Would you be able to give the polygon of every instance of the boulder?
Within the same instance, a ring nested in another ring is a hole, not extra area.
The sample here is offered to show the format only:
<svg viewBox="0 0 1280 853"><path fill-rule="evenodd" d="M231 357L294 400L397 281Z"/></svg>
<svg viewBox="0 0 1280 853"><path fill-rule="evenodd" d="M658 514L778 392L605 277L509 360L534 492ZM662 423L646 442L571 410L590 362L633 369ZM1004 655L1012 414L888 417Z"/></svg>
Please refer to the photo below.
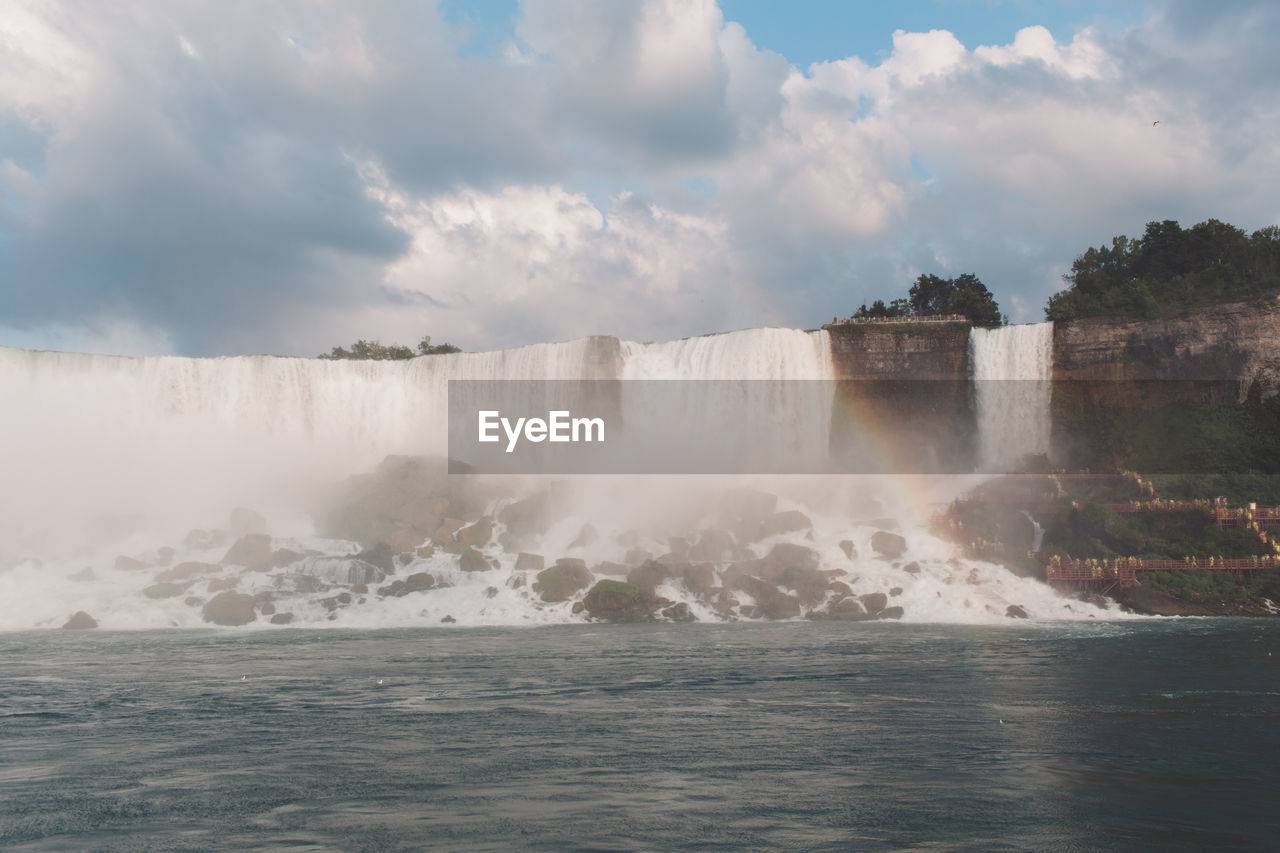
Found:
<svg viewBox="0 0 1280 853"><path fill-rule="evenodd" d="M205 621L224 626L235 626L244 625L254 621L257 616L254 607L254 598L249 595L233 592L224 592L217 595L203 606L202 614Z"/></svg>
<svg viewBox="0 0 1280 853"><path fill-rule="evenodd" d="M908 549L905 539L900 535L884 531L878 531L871 536L871 547L880 554L889 558L899 557Z"/></svg>
<svg viewBox="0 0 1280 853"><path fill-rule="evenodd" d="M282 549L273 550L270 559L270 566L274 568L289 566L305 558L308 554L303 553L289 549ZM317 552L311 552L313 556Z"/></svg>
<svg viewBox="0 0 1280 853"><path fill-rule="evenodd" d="M825 614L817 613L811 615L817 618L823 618L836 621L865 621L872 618L855 598L844 598L831 604Z"/></svg>
<svg viewBox="0 0 1280 853"><path fill-rule="evenodd" d="M581 529L578 535L570 544L569 549L588 547L598 539L599 535L597 530L592 524L586 524Z"/></svg>
<svg viewBox="0 0 1280 853"><path fill-rule="evenodd" d="M505 550L516 551L544 535L556 519L559 502L549 490L506 505L498 514L497 519L505 528L498 540Z"/></svg>
<svg viewBox="0 0 1280 853"><path fill-rule="evenodd" d="M461 519L446 517L441 520L432 532L430 537L435 544L441 546L450 544L456 542L456 533L467 523Z"/></svg>
<svg viewBox="0 0 1280 853"><path fill-rule="evenodd" d="M1010 618L1026 619L1029 618L1027 613L1023 607L1018 605L1008 605L1005 615Z"/></svg>
<svg viewBox="0 0 1280 853"><path fill-rule="evenodd" d="M356 559L376 567L386 573L394 573L396 569L395 562L395 551L387 542L379 541L369 548L362 550L356 555ZM352 581L354 582L370 582L366 581Z"/></svg>
<svg viewBox="0 0 1280 853"><path fill-rule="evenodd" d="M456 540L465 546L470 546L478 548L482 547L488 543L492 537L494 528L493 520L485 516L473 524L459 529L455 535Z"/></svg>
<svg viewBox="0 0 1280 853"><path fill-rule="evenodd" d="M184 547L189 550L202 550L206 549L224 547L229 539L225 530L213 530L193 529L187 533L183 540Z"/></svg>
<svg viewBox="0 0 1280 853"><path fill-rule="evenodd" d="M678 567L673 571L673 565L653 560L648 560L641 565L627 572L627 582L634 585L651 588L663 583L667 578L680 571Z"/></svg>
<svg viewBox="0 0 1280 853"><path fill-rule="evenodd" d="M542 600L548 602L560 602L569 600L575 593L590 586L593 579L584 562L573 558L561 558L555 565L539 573L532 587L534 591L539 592Z"/></svg>
<svg viewBox="0 0 1280 853"><path fill-rule="evenodd" d="M261 604L260 611L262 615L270 616L276 613L276 608L273 602L268 602Z"/></svg>
<svg viewBox="0 0 1280 853"><path fill-rule="evenodd" d="M281 613L276 613L270 616L270 624L283 625L290 624L294 618L294 614L291 612L283 612Z"/></svg>
<svg viewBox="0 0 1280 853"><path fill-rule="evenodd" d="M797 510L789 510L782 512L776 513L764 520L760 525L755 539L760 539L782 534L812 529L812 522L808 516Z"/></svg>
<svg viewBox="0 0 1280 853"><path fill-rule="evenodd" d="M683 602L680 602L662 610L661 615L665 618L677 622L686 622L697 621L697 617L691 611L687 604Z"/></svg>
<svg viewBox="0 0 1280 853"><path fill-rule="evenodd" d="M461 474L449 475L447 460L388 455L373 472L349 478L324 499L324 505L317 513L317 532L323 536L357 541L367 546L386 541L396 551L407 550L420 544L438 529L443 518L450 516L469 517L474 502L472 495L472 478Z"/></svg>
<svg viewBox="0 0 1280 853"><path fill-rule="evenodd" d="M526 552L520 552L517 556L514 567L516 571L541 571L545 565L545 560L543 556Z"/></svg>
<svg viewBox="0 0 1280 853"><path fill-rule="evenodd" d="M222 565L239 565L254 571L266 571L271 568L272 540L269 535L257 533L250 533L241 537L233 544L220 561Z"/></svg>
<svg viewBox="0 0 1280 853"><path fill-rule="evenodd" d="M164 582L151 585L143 590L143 595L148 598L153 599L164 599L176 597L185 591L186 586L182 584Z"/></svg>
<svg viewBox="0 0 1280 853"><path fill-rule="evenodd" d="M840 581L832 581L827 584L827 589L838 597L846 597L852 595L852 589L847 583Z"/></svg>
<svg viewBox="0 0 1280 853"><path fill-rule="evenodd" d="M155 577L156 582L170 582L191 579L203 575L215 573L221 571L220 565L191 561L187 561L159 572Z"/></svg>
<svg viewBox="0 0 1280 853"><path fill-rule="evenodd" d="M77 611L62 625L63 630L85 630L98 628L98 624L94 618L84 611Z"/></svg>
<svg viewBox="0 0 1280 853"><path fill-rule="evenodd" d="M467 546L460 555L459 562L459 566L462 571L469 572L479 572L491 570L493 567L485 558L481 553L471 546Z"/></svg>
<svg viewBox="0 0 1280 853"><path fill-rule="evenodd" d="M891 619L901 619L904 613L904 609L900 606L892 606L885 608L877 614L877 618L884 620Z"/></svg>
<svg viewBox="0 0 1280 853"><path fill-rule="evenodd" d="M702 530L699 534L698 539L688 550L688 560L696 562L719 562L729 558L736 544L731 534L723 530L711 528Z"/></svg>
<svg viewBox="0 0 1280 853"><path fill-rule="evenodd" d="M849 559L854 559L856 556L856 550L853 541L848 539L840 541L839 546L844 552Z"/></svg>
<svg viewBox="0 0 1280 853"><path fill-rule="evenodd" d="M176 550L169 546L163 546L156 549L154 564L157 566L167 566L171 563L173 558L176 554Z"/></svg>
<svg viewBox="0 0 1280 853"><path fill-rule="evenodd" d="M915 561L912 561L903 566L902 570L907 573L919 575L921 571L919 563Z"/></svg>
<svg viewBox="0 0 1280 853"><path fill-rule="evenodd" d="M603 561L591 568L592 573L596 575L618 576L623 577L627 575L629 570L628 566L618 563L610 561Z"/></svg>
<svg viewBox="0 0 1280 853"><path fill-rule="evenodd" d="M147 568L147 565L140 560L120 554L115 560L114 565L115 569L126 571L138 571Z"/></svg>
<svg viewBox="0 0 1280 853"><path fill-rule="evenodd" d="M69 580L80 582L90 582L96 580L96 575L91 567L86 567L68 577Z"/></svg>
<svg viewBox="0 0 1280 853"><path fill-rule="evenodd" d="M775 579L776 583L793 591L801 603L811 607L824 599L828 590L828 577L815 569L792 566L786 569Z"/></svg>
<svg viewBox="0 0 1280 853"><path fill-rule="evenodd" d="M435 552L435 548L430 545L422 545L416 549L415 553L418 558L423 559L427 559L433 556Z"/></svg>
<svg viewBox="0 0 1280 853"><path fill-rule="evenodd" d="M318 578L329 582L348 585L378 583L387 578L387 573L381 568L359 558L318 556L305 558L298 566L296 570L298 574Z"/></svg>
<svg viewBox="0 0 1280 853"><path fill-rule="evenodd" d="M896 597L901 595L903 591L903 587L894 587L890 589L889 594L890 597Z"/></svg>
<svg viewBox="0 0 1280 853"><path fill-rule="evenodd" d="M253 533L260 534L266 532L266 519L259 513L253 510L242 507L237 507L231 511L229 520L228 529L231 536L238 537Z"/></svg>
<svg viewBox="0 0 1280 853"><path fill-rule="evenodd" d="M653 558L653 554L649 551L640 547L631 547L626 553L624 557L624 563L630 566L638 566Z"/></svg>
<svg viewBox="0 0 1280 853"><path fill-rule="evenodd" d="M427 591L435 587L435 579L431 574L423 572L413 574L402 580L397 580L388 585L377 589L377 595L382 596L402 597L415 592Z"/></svg>
<svg viewBox="0 0 1280 853"><path fill-rule="evenodd" d="M709 595L715 587L716 581L715 573L711 565L704 563L698 563L685 566L681 574L681 579L684 586L690 593L704 598Z"/></svg>
<svg viewBox="0 0 1280 853"><path fill-rule="evenodd" d="M594 618L623 622L643 621L649 618L657 611L669 602L654 595L653 589L626 582L605 579L599 581L588 591L582 602L588 614Z"/></svg>
<svg viewBox="0 0 1280 853"><path fill-rule="evenodd" d="M886 608L888 604L888 598L884 593L878 592L860 595L858 599L868 613L874 616L878 614Z"/></svg>
<svg viewBox="0 0 1280 853"><path fill-rule="evenodd" d="M808 572L817 570L820 561L819 554L811 548L801 545L783 542L775 544L766 556L760 559L756 571L757 575L766 579L775 580L788 570L793 568Z"/></svg>

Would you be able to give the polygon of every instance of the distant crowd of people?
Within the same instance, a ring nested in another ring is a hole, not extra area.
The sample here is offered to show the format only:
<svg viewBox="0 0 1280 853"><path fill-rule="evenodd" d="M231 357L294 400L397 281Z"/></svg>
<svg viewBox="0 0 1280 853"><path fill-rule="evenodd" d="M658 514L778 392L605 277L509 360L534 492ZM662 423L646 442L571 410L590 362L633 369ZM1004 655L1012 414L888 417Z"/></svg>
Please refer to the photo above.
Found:
<svg viewBox="0 0 1280 853"><path fill-rule="evenodd" d="M944 315L930 315L926 316L906 315L890 316L886 315L874 316L849 316L842 318L834 317L830 325L839 325L855 323L916 323L967 322L967 318L963 315L957 314L948 314Z"/></svg>

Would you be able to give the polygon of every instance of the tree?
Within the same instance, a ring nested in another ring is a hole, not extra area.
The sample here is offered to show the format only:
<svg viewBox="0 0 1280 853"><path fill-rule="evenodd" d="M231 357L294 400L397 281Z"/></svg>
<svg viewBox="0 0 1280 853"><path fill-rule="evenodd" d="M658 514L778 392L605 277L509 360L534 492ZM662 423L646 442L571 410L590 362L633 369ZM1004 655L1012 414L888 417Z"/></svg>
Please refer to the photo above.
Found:
<svg viewBox="0 0 1280 853"><path fill-rule="evenodd" d="M318 358L332 360L406 360L422 355L432 355L461 352L459 348L447 343L434 346L430 345L430 336L426 336L419 342L417 352L407 346L399 345L383 345L377 340L358 340L348 349L341 347L335 347L327 354L321 354Z"/></svg>
<svg viewBox="0 0 1280 853"><path fill-rule="evenodd" d="M975 274L967 273L948 280L932 274L919 276L909 292L909 302L915 316L921 316L957 314L965 317L976 326L999 326L1005 321L993 296L982 281Z"/></svg>

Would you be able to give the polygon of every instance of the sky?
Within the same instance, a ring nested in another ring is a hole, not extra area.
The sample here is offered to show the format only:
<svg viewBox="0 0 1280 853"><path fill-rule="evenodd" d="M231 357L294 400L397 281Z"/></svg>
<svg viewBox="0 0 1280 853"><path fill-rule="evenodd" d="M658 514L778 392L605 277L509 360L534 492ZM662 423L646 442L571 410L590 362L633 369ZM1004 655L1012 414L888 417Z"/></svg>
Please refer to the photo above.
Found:
<svg viewBox="0 0 1280 853"><path fill-rule="evenodd" d="M316 354L360 338L414 344L424 335L477 351L603 334L644 341L766 325L812 328L869 300L902 296L919 274L978 274L1013 322L1037 322L1076 255L1155 220L1224 220L1249 231L1280 222L1280 5L1273 2L953 0L883 3L746 0L448 0L433 2L7 0L0 8L0 345L140 355Z"/></svg>

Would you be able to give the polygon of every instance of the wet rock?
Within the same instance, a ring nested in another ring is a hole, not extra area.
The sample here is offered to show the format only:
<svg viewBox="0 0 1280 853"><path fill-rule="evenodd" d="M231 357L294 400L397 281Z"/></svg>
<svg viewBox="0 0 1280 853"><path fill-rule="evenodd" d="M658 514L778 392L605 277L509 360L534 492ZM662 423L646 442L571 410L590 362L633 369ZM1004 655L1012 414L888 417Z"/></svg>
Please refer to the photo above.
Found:
<svg viewBox="0 0 1280 853"><path fill-rule="evenodd" d="M902 567L902 571L908 573L917 575L920 574L921 569L919 563L913 560Z"/></svg>
<svg viewBox="0 0 1280 853"><path fill-rule="evenodd" d="M801 545L786 542L775 544L766 556L761 558L755 572L760 577L773 580L778 578L789 569L798 569L805 572L816 571L820 561L819 554L811 548Z"/></svg>
<svg viewBox="0 0 1280 853"><path fill-rule="evenodd" d="M271 615L269 622L276 625L286 625L291 623L294 619L294 614L291 612L282 612Z"/></svg>
<svg viewBox="0 0 1280 853"><path fill-rule="evenodd" d="M270 566L274 568L289 566L305 558L308 554L288 549L281 548L273 551L270 557ZM311 555L316 555L314 551Z"/></svg>
<svg viewBox="0 0 1280 853"><path fill-rule="evenodd" d="M638 566L653 558L653 554L649 551L640 547L632 547L625 553L624 562L630 566Z"/></svg>
<svg viewBox="0 0 1280 853"><path fill-rule="evenodd" d="M493 566L487 561L481 553L471 546L467 546L460 555L459 566L462 571L467 572L479 572L492 570Z"/></svg>
<svg viewBox="0 0 1280 853"><path fill-rule="evenodd" d="M623 577L627 575L629 570L628 566L618 563L610 561L602 561L591 569L592 573L596 575L602 575Z"/></svg>
<svg viewBox="0 0 1280 853"><path fill-rule="evenodd" d="M575 601L571 608L571 612L573 615L577 615L581 613L585 610L585 606L582 601Z"/></svg>
<svg viewBox="0 0 1280 853"><path fill-rule="evenodd" d="M849 559L854 559L856 556L856 549L853 541L848 539L840 541L839 546Z"/></svg>
<svg viewBox="0 0 1280 853"><path fill-rule="evenodd" d="M368 584L362 583L355 584L352 584L350 591L356 594L364 594L368 592Z"/></svg>
<svg viewBox="0 0 1280 853"><path fill-rule="evenodd" d="M78 611L72 615L68 619L61 627L65 630L83 630L94 629L98 627L98 623L94 618L84 611Z"/></svg>
<svg viewBox="0 0 1280 853"><path fill-rule="evenodd" d="M861 605L857 599L851 598L844 598L831 604L825 614L816 614L820 617L835 621L865 621L872 618Z"/></svg>
<svg viewBox="0 0 1280 853"><path fill-rule="evenodd" d="M583 598L582 602L588 614L595 618L623 622L643 621L649 618L658 610L669 603L667 600L657 597L650 588L626 582L606 579L598 581Z"/></svg>
<svg viewBox="0 0 1280 853"><path fill-rule="evenodd" d="M154 565L159 566L168 566L171 562L176 553L174 548L167 546L163 546L156 549Z"/></svg>
<svg viewBox="0 0 1280 853"><path fill-rule="evenodd" d="M184 547L188 550L200 550L225 547L230 538L224 530L213 530L193 529L187 533L183 540Z"/></svg>
<svg viewBox="0 0 1280 853"><path fill-rule="evenodd" d="M858 599L868 613L874 616L878 614L886 608L888 604L888 598L884 593L878 592L860 595Z"/></svg>
<svg viewBox="0 0 1280 853"><path fill-rule="evenodd" d="M893 619L901 619L904 613L904 609L900 606L891 606L883 609L877 614L877 618L884 620Z"/></svg>
<svg viewBox="0 0 1280 853"><path fill-rule="evenodd" d="M164 599L176 597L186 591L186 584L167 583L157 583L147 587L143 591L143 595L150 599Z"/></svg>
<svg viewBox="0 0 1280 853"><path fill-rule="evenodd" d="M349 605L353 600L353 596L349 593L344 592L335 596L324 598L320 602L325 609L331 613L342 607Z"/></svg>
<svg viewBox="0 0 1280 853"><path fill-rule="evenodd" d="M379 596L401 597L413 593L431 590L435 585L435 579L431 574L423 572L413 574L402 580L397 580L386 586L381 587L376 591Z"/></svg>
<svg viewBox="0 0 1280 853"><path fill-rule="evenodd" d="M907 549L906 540L901 536L893 533L882 531L878 531L871 536L871 547L880 554L886 557L892 558L901 556Z"/></svg>
<svg viewBox="0 0 1280 853"><path fill-rule="evenodd" d="M491 599L495 598L498 594L500 590L496 587L490 586L485 589L484 593L487 599Z"/></svg>
<svg viewBox="0 0 1280 853"><path fill-rule="evenodd" d="M386 573L394 573L396 568L394 559L396 554L389 543L380 541L369 548L363 550L357 554L355 559L376 567ZM370 582L367 580L351 582Z"/></svg>
<svg viewBox="0 0 1280 853"><path fill-rule="evenodd" d="M446 459L398 456L387 456L373 472L349 478L324 500L326 504L317 515L317 531L320 535L357 541L368 547L380 541L390 544L394 551L408 550L420 544L440 528L442 519L450 516L468 518L473 507L472 478L461 475L449 475ZM464 523L460 522L448 532L449 536Z"/></svg>
<svg viewBox="0 0 1280 853"><path fill-rule="evenodd" d="M254 534L243 535L235 542L220 561L222 565L240 565L252 571L268 571L271 567L272 539L267 534Z"/></svg>
<svg viewBox="0 0 1280 853"><path fill-rule="evenodd" d="M478 521L457 531L455 535L457 541L465 546L470 546L478 548L482 547L488 543L492 537L494 528L493 520L485 516Z"/></svg>
<svg viewBox="0 0 1280 853"><path fill-rule="evenodd" d="M505 550L516 551L526 546L546 533L556 519L560 501L552 492L546 491L509 504L498 513L498 521L504 525L505 529L499 537L499 542Z"/></svg>
<svg viewBox="0 0 1280 853"><path fill-rule="evenodd" d="M237 507L231 511L229 521L228 528L232 537L238 537L248 534L260 534L266 532L266 520L259 512L243 507Z"/></svg>
<svg viewBox="0 0 1280 853"><path fill-rule="evenodd" d="M119 555L115 560L114 565L115 569L125 571L138 571L147 568L146 564L140 560L123 555Z"/></svg>
<svg viewBox="0 0 1280 853"><path fill-rule="evenodd" d="M441 520L431 534L431 540L438 546L446 546L452 544L456 541L456 533L465 525L466 521L456 518L446 517Z"/></svg>
<svg viewBox="0 0 1280 853"><path fill-rule="evenodd" d="M890 597L895 597L900 596L903 592L903 587L894 587L890 589L889 594Z"/></svg>
<svg viewBox="0 0 1280 853"><path fill-rule="evenodd" d="M777 584L793 591L800 603L809 606L815 605L824 599L828 590L828 577L815 569L792 566L784 570L775 580Z"/></svg>
<svg viewBox="0 0 1280 853"><path fill-rule="evenodd" d="M730 557L735 546L735 542L731 534L723 530L717 529L705 529L700 532L696 542L688 550L688 560L695 562L720 562Z"/></svg>
<svg viewBox="0 0 1280 853"><path fill-rule="evenodd" d="M685 565L681 574L681 580L684 586L689 592L702 598L707 597L715 587L716 583L715 573L711 565L703 563Z"/></svg>
<svg viewBox="0 0 1280 853"><path fill-rule="evenodd" d="M508 587L514 589L520 589L526 587L526 578L522 575L515 575L508 579L507 584Z"/></svg>
<svg viewBox="0 0 1280 853"><path fill-rule="evenodd" d="M844 597L852 595L852 589L847 583L840 581L832 581L827 584L827 589L838 597Z"/></svg>
<svg viewBox="0 0 1280 853"><path fill-rule="evenodd" d="M517 556L514 569L517 571L541 571L545 566L545 558L541 555L524 552L520 552Z"/></svg>
<svg viewBox="0 0 1280 853"><path fill-rule="evenodd" d="M686 622L697 621L697 617L693 614L687 604L683 601L661 610L661 616L675 622Z"/></svg>
<svg viewBox="0 0 1280 853"><path fill-rule="evenodd" d="M197 596L190 596L184 599L184 604L189 607L193 608L202 606L206 602L204 598Z"/></svg>
<svg viewBox="0 0 1280 853"><path fill-rule="evenodd" d="M90 582L96 580L96 575L91 567L86 567L69 576L67 579L78 582Z"/></svg>
<svg viewBox="0 0 1280 853"><path fill-rule="evenodd" d="M450 615L445 615L440 621L441 623L446 624L456 624L456 619Z"/></svg>
<svg viewBox="0 0 1280 853"><path fill-rule="evenodd" d="M762 522L754 539L760 539L788 533L811 530L813 525L809 517L798 510L790 510L776 513Z"/></svg>
<svg viewBox="0 0 1280 853"><path fill-rule="evenodd" d="M756 601L752 608L742 608L743 614L755 618L774 619L787 619L799 616L801 612L801 603L798 598L784 593L773 584L760 578L749 575L737 575L731 579L726 578L726 584L732 582L733 586L749 594Z"/></svg>
<svg viewBox="0 0 1280 853"><path fill-rule="evenodd" d="M577 548L587 547L596 542L599 536L598 531L592 524L586 524L582 528L577 536L568 546L570 550Z"/></svg>
<svg viewBox="0 0 1280 853"><path fill-rule="evenodd" d="M673 574L673 565L653 560L649 560L627 573L627 582L634 585L651 588L661 584Z"/></svg>
<svg viewBox="0 0 1280 853"><path fill-rule="evenodd" d="M224 592L217 595L203 606L202 614L205 621L224 626L235 626L244 625L254 621L257 617L254 606L254 598L249 595L233 592Z"/></svg>
<svg viewBox="0 0 1280 853"><path fill-rule="evenodd" d="M1005 615L1010 618L1026 619L1029 618L1027 613L1023 607L1019 605L1009 605L1006 609Z"/></svg>
<svg viewBox="0 0 1280 853"><path fill-rule="evenodd" d="M427 559L433 556L435 552L435 548L430 545L423 545L418 547L415 552L417 557L421 559Z"/></svg>
<svg viewBox="0 0 1280 853"><path fill-rule="evenodd" d="M260 606L260 612L264 615L270 616L276 613L276 606L271 602L266 602Z"/></svg>
<svg viewBox="0 0 1280 853"><path fill-rule="evenodd" d="M555 565L539 573L532 587L534 591L539 593L542 600L548 602L560 602L569 600L575 593L591 585L593 578L583 560L572 558L561 558Z"/></svg>
<svg viewBox="0 0 1280 853"><path fill-rule="evenodd" d="M215 564L191 561L187 561L162 571L155 576L155 580L159 582L169 582L192 579L204 575L220 572L222 568Z"/></svg>
<svg viewBox="0 0 1280 853"><path fill-rule="evenodd" d="M321 557L306 557L297 567L298 574L322 579L331 583L338 583L347 585L379 583L387 578L387 573L381 568L358 558L346 557Z"/></svg>

